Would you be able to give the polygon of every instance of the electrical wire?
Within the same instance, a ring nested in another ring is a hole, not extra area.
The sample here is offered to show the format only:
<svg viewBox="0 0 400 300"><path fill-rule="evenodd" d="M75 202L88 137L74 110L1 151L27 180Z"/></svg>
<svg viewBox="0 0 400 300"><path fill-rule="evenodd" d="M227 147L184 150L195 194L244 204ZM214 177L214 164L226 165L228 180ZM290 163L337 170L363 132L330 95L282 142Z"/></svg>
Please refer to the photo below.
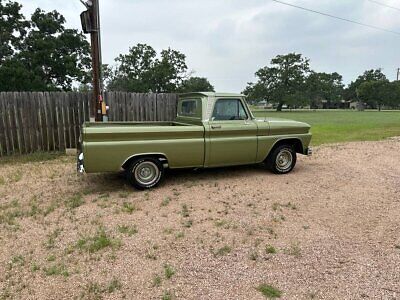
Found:
<svg viewBox="0 0 400 300"><path fill-rule="evenodd" d="M365 0L371 2L384 7L393 9L399 11L400 11L400 8L399 8L392 6L388 5L384 3L373 0Z"/></svg>
<svg viewBox="0 0 400 300"><path fill-rule="evenodd" d="M277 0L271 0L271 1L284 5L292 7L306 11L321 15L332 18L351 23L370 28L398 35L400 35L400 32L395 31L372 25L360 22L345 18L322 12L307 8L289 3L283 1Z"/></svg>

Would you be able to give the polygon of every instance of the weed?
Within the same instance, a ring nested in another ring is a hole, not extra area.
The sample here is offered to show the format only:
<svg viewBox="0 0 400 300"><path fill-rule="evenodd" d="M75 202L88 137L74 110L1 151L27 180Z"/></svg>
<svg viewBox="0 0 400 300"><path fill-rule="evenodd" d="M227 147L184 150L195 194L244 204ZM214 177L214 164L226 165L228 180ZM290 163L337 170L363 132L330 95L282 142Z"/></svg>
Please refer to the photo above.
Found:
<svg viewBox="0 0 400 300"><path fill-rule="evenodd" d="M104 229L105 228L100 227L95 236L91 237L88 237L80 239L77 243L77 247L81 250L87 251L90 253L94 253L99 251L105 248L110 247L114 248L119 247L121 243L120 242L119 240L112 239L112 238L108 236Z"/></svg>
<svg viewBox="0 0 400 300"><path fill-rule="evenodd" d="M12 257L11 262L12 265L23 266L25 265L25 259L22 255L19 255Z"/></svg>
<svg viewBox="0 0 400 300"><path fill-rule="evenodd" d="M163 231L164 233L169 235L173 233L174 231L174 229L172 228L165 228Z"/></svg>
<svg viewBox="0 0 400 300"><path fill-rule="evenodd" d="M185 221L184 221L182 225L187 228L188 228L192 227L193 223L193 221L191 220L187 220Z"/></svg>
<svg viewBox="0 0 400 300"><path fill-rule="evenodd" d="M4 177L0 176L0 186L5 184L5 180Z"/></svg>
<svg viewBox="0 0 400 300"><path fill-rule="evenodd" d="M170 203L171 199L170 197L166 197L161 203L160 205L161 207L166 206Z"/></svg>
<svg viewBox="0 0 400 300"><path fill-rule="evenodd" d="M40 268L37 264L36 262L32 262L31 267L31 271L34 272L38 271Z"/></svg>
<svg viewBox="0 0 400 300"><path fill-rule="evenodd" d="M256 261L258 258L258 253L256 251L252 251L249 256L250 260Z"/></svg>
<svg viewBox="0 0 400 300"><path fill-rule="evenodd" d="M131 214L136 210L136 208L134 204L128 202L124 202L123 204L122 211L126 213Z"/></svg>
<svg viewBox="0 0 400 300"><path fill-rule="evenodd" d="M84 201L81 194L79 193L77 193L65 201L65 204L68 208L73 209L77 208L84 204Z"/></svg>
<svg viewBox="0 0 400 300"><path fill-rule="evenodd" d="M185 218L189 217L189 210L186 204L183 204L182 207L181 215Z"/></svg>
<svg viewBox="0 0 400 300"><path fill-rule="evenodd" d="M55 211L56 208L58 208L58 203L55 201L54 201L44 210L43 215L46 216Z"/></svg>
<svg viewBox="0 0 400 300"><path fill-rule="evenodd" d="M274 204L273 202L272 208L275 212L276 211L279 209L280 205L279 203L275 202Z"/></svg>
<svg viewBox="0 0 400 300"><path fill-rule="evenodd" d="M282 292L278 289L270 285L264 284L262 284L258 286L257 289L266 299L271 299L280 298L282 294Z"/></svg>
<svg viewBox="0 0 400 300"><path fill-rule="evenodd" d="M226 245L216 251L215 254L215 256L223 256L229 254L232 250L230 246Z"/></svg>
<svg viewBox="0 0 400 300"><path fill-rule="evenodd" d="M152 260L157 260L157 257L155 253L154 252L150 252L150 251L146 253L146 258Z"/></svg>
<svg viewBox="0 0 400 300"><path fill-rule="evenodd" d="M229 223L225 220L218 220L216 221L215 222L215 226L218 227L223 227Z"/></svg>
<svg viewBox="0 0 400 300"><path fill-rule="evenodd" d="M119 193L119 198L125 199L128 198L129 195L128 192L124 191L124 192Z"/></svg>
<svg viewBox="0 0 400 300"><path fill-rule="evenodd" d="M48 239L45 245L45 246L47 249L51 249L55 247L55 243L57 238L60 234L62 229L58 228L53 231L53 232L48 235Z"/></svg>
<svg viewBox="0 0 400 300"><path fill-rule="evenodd" d="M163 295L162 296L162 300L172 300L173 298L173 297L172 293L168 291L164 291Z"/></svg>
<svg viewBox="0 0 400 300"><path fill-rule="evenodd" d="M138 231L136 226L132 226L122 225L123 226L118 226L118 231L121 233L125 234L129 236L131 236L138 233Z"/></svg>
<svg viewBox="0 0 400 300"><path fill-rule="evenodd" d="M266 248L266 253L269 254L273 254L277 253L276 249L271 245L267 245Z"/></svg>
<svg viewBox="0 0 400 300"><path fill-rule="evenodd" d="M289 248L288 247L285 251L286 254L293 256L297 258L301 257L301 250L298 244L299 243L292 243Z"/></svg>
<svg viewBox="0 0 400 300"><path fill-rule="evenodd" d="M103 291L99 284L90 282L85 289L86 291L81 294L81 299L91 299L95 300L102 299L101 295Z"/></svg>
<svg viewBox="0 0 400 300"><path fill-rule="evenodd" d="M65 265L63 264L55 264L48 268L45 268L43 269L46 276L57 276L61 275L65 277L69 277L69 273Z"/></svg>
<svg viewBox="0 0 400 300"><path fill-rule="evenodd" d="M9 177L9 182L11 183L15 183L19 182L22 178L22 174L23 175L21 170L17 170L16 172L12 173Z"/></svg>
<svg viewBox="0 0 400 300"><path fill-rule="evenodd" d="M164 264L164 272L165 276L167 279L171 279L172 277L175 273L175 271L170 265L166 264L165 266Z"/></svg>
<svg viewBox="0 0 400 300"><path fill-rule="evenodd" d="M55 255L51 255L47 257L47 261L52 262L56 260L56 259Z"/></svg>
<svg viewBox="0 0 400 300"><path fill-rule="evenodd" d="M156 275L153 279L153 281L152 286L154 287L158 287L160 286L162 282L162 278L158 275Z"/></svg>
<svg viewBox="0 0 400 300"><path fill-rule="evenodd" d="M184 232L179 232L174 236L178 239L185 237L184 236Z"/></svg>
<svg viewBox="0 0 400 300"><path fill-rule="evenodd" d="M112 293L116 291L116 290L120 290L122 288L122 284L121 283L118 279L114 278L113 278L111 282L108 284L107 289L108 293Z"/></svg>

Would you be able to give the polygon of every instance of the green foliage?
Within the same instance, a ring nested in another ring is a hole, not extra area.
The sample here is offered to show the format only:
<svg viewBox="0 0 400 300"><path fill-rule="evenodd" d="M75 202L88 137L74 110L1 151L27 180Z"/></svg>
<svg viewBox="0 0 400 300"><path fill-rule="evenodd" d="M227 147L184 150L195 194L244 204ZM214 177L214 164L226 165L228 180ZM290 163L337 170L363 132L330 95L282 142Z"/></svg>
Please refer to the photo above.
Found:
<svg viewBox="0 0 400 300"><path fill-rule="evenodd" d="M292 53L285 55L279 55L272 59L270 66L266 66L258 70L255 74L258 78L257 83L250 83L244 92L252 100L258 99L263 100L272 101L278 104L278 110L281 110L284 104L293 105L305 101L305 96L303 93L306 89L306 78L310 71L309 64L309 59L305 58L300 54Z"/></svg>
<svg viewBox="0 0 400 300"><path fill-rule="evenodd" d="M130 48L129 53L124 55L121 54L116 60L117 64L115 70L108 70L109 78L108 89L111 90L133 92L176 92L181 85L186 76L187 66L185 60L186 58L184 54L170 48L161 51L159 58L156 52L151 46L144 44L138 44Z"/></svg>
<svg viewBox="0 0 400 300"><path fill-rule="evenodd" d="M66 200L65 203L66 206L71 209L77 208L84 204L85 203L83 199L81 194L79 193L77 193Z"/></svg>
<svg viewBox="0 0 400 300"><path fill-rule="evenodd" d="M191 77L183 82L181 87L179 88L179 92L183 93L198 92L214 92L215 90L213 86L208 80L207 78L199 77Z"/></svg>
<svg viewBox="0 0 400 300"><path fill-rule="evenodd" d="M77 243L77 248L83 250L87 251L90 253L94 253L108 247L118 247L121 243L117 240L112 239L105 231L104 228L99 228L95 236L91 237L85 237L80 239Z"/></svg>
<svg viewBox="0 0 400 300"><path fill-rule="evenodd" d="M391 83L387 80L381 80L377 81L365 81L358 87L357 92L358 98L372 107L378 107L379 110L381 110L382 105L395 105L397 99L397 95L398 89L395 88L395 84Z"/></svg>
<svg viewBox="0 0 400 300"><path fill-rule="evenodd" d="M12 56L16 48L20 48L21 39L25 37L30 24L29 23L20 12L22 6L18 3L14 1L9 0L0 1L0 65L2 65L5 60Z"/></svg>
<svg viewBox="0 0 400 300"><path fill-rule="evenodd" d="M278 289L270 285L264 284L260 284L257 289L266 299L270 299L279 298L282 296L282 292Z"/></svg>
<svg viewBox="0 0 400 300"><path fill-rule="evenodd" d="M357 90L361 85L362 83L370 81L385 81L387 80L386 76L382 73L382 69L373 69L365 71L362 75L360 75L353 83L352 81L346 90L345 89L344 98L347 100L358 100Z"/></svg>
<svg viewBox="0 0 400 300"><path fill-rule="evenodd" d="M166 279L171 279L174 274L175 274L175 270L169 265L164 265L164 272Z"/></svg>
<svg viewBox="0 0 400 300"><path fill-rule="evenodd" d="M337 103L342 100L343 90L344 86L342 82L342 76L335 72L331 74L323 73L311 72L306 81L307 89L308 96L310 100L310 107L315 108L319 106L322 100L328 100L328 106L330 107L332 103Z"/></svg>
<svg viewBox="0 0 400 300"><path fill-rule="evenodd" d="M87 73L90 66L90 61L89 57L90 47L85 37L76 30L64 28L65 19L58 11L45 12L38 8L33 14L30 21L26 21L20 12L22 6L17 3L8 1L4 4L0 1L0 11L2 12L0 20L0 63L0 91L40 91L71 90L74 81L84 82L88 81Z"/></svg>

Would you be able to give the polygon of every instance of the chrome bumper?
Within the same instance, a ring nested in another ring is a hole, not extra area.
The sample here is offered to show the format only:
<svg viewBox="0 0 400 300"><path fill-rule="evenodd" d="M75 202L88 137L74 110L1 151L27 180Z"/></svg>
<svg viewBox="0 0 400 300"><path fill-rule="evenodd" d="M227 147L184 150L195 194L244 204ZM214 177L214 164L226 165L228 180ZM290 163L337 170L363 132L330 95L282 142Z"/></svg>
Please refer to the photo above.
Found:
<svg viewBox="0 0 400 300"><path fill-rule="evenodd" d="M310 147L306 149L306 155L308 156L312 156L313 152L313 151L312 147Z"/></svg>

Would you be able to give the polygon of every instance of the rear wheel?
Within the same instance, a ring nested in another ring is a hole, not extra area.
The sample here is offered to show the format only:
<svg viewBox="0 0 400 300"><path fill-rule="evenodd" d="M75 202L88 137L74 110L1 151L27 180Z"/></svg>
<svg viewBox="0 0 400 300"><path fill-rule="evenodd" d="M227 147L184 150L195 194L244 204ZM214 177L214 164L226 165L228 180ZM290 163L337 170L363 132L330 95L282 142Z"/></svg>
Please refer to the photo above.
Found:
<svg viewBox="0 0 400 300"><path fill-rule="evenodd" d="M266 160L266 164L269 169L276 174L286 174L291 172L295 166L297 159L296 152L291 145L282 145L275 148L270 154Z"/></svg>
<svg viewBox="0 0 400 300"><path fill-rule="evenodd" d="M164 168L162 163L158 159L150 157L145 157L133 161L127 170L127 178L130 184L136 188L142 190L149 189L157 186L161 181L164 175Z"/></svg>

